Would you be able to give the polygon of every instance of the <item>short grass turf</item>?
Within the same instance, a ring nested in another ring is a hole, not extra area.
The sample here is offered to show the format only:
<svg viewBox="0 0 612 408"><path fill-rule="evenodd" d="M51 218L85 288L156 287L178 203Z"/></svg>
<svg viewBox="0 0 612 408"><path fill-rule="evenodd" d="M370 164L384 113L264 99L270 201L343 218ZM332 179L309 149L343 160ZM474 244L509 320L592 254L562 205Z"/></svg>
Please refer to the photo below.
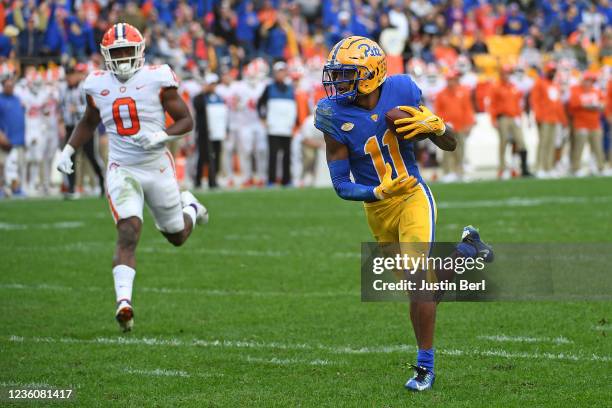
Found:
<svg viewBox="0 0 612 408"><path fill-rule="evenodd" d="M412 394L402 388L415 357L415 343L407 315L407 304L360 302L359 243L372 240L360 204L342 201L329 189L300 189L199 194L211 213L211 224L196 230L185 246L177 249L165 242L147 213L139 251L134 294L136 321L133 333L119 335L114 318L114 297L111 269L115 232L106 201L94 199L67 202L56 200L0 201L0 388L72 388L79 406L240 407L244 406L367 407L441 406L446 407L548 407L611 406L611 302L543 302L445 303L439 307L436 338L437 383L430 393ZM612 180L606 179L542 181L532 180L431 186L438 203L437 240L456 241L464 224L476 224L488 242L612 242ZM16 402L20 406L43 406L52 402Z"/></svg>

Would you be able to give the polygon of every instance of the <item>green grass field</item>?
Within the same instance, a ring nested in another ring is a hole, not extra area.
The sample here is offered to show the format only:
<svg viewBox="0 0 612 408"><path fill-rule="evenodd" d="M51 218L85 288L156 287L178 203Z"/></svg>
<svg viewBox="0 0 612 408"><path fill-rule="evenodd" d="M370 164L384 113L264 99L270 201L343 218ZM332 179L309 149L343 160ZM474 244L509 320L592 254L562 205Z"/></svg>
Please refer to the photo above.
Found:
<svg viewBox="0 0 612 408"><path fill-rule="evenodd" d="M195 231L186 246L176 249L164 241L147 213L141 242L134 291L135 331L121 336L114 320L114 295L110 265L116 232L105 200L90 199L70 202L46 200L0 202L0 388L49 387L75 389L77 406L203 407L216 406L391 407L422 406L463 407L554 407L610 406L612 361L611 329L612 307L611 302L573 302L443 303L439 308L436 338L436 387L428 393L410 394L402 388L415 357L415 343L407 316L407 304L360 302L359 243L371 240L361 204L341 201L330 189L214 193L199 195L211 212L211 224ZM457 241L462 226L472 223L480 228L483 238L491 242L612 242L612 192L610 179L495 182L431 186L438 203L437 240Z"/></svg>

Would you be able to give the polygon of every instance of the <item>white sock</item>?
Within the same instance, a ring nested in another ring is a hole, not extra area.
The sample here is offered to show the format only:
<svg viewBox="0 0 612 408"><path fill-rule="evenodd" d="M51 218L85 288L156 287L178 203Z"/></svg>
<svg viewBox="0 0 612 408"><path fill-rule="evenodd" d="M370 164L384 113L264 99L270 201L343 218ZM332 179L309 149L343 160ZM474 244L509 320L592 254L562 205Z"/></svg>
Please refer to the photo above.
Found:
<svg viewBox="0 0 612 408"><path fill-rule="evenodd" d="M191 205L187 205L187 206L183 208L183 213L187 214L190 217L192 221L192 227L193 229L196 225L196 218L197 214L196 209L195 207Z"/></svg>
<svg viewBox="0 0 612 408"><path fill-rule="evenodd" d="M124 299L126 299L131 302L133 281L135 276L136 271L132 268L126 265L118 265L113 268L113 273L116 296L117 301Z"/></svg>

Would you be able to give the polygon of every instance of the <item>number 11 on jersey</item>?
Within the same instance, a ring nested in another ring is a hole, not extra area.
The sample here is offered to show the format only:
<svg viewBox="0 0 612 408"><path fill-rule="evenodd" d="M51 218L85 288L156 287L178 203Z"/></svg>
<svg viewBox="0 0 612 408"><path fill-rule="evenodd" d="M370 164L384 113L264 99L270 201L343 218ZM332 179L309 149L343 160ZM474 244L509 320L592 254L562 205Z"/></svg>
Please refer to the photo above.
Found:
<svg viewBox="0 0 612 408"><path fill-rule="evenodd" d="M383 145L387 147L393 163L392 164L398 177L402 174L409 175L399 149L399 142L393 133L387 130L382 137ZM364 146L364 152L370 156L378 176L381 181L385 173L385 164L381 148L376 136L371 136L366 142Z"/></svg>

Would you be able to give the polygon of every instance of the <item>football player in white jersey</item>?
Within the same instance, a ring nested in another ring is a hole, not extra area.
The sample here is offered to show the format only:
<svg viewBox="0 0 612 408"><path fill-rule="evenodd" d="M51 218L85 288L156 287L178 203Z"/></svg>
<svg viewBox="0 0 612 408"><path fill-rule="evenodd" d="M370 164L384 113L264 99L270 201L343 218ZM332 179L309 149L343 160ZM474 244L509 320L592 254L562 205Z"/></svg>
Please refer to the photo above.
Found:
<svg viewBox="0 0 612 408"><path fill-rule="evenodd" d="M132 289L135 272L135 251L139 240L143 219L143 205L147 204L161 233L175 246L180 246L187 240L196 224L205 224L208 220L208 214L206 209L188 190L180 194L173 159L164 144L182 137L192 130L193 122L190 112L177 90L179 84L175 75L167 65L157 66L144 65L145 40L136 28L124 23L117 23L106 32L102 40L101 49L107 70L92 72L83 83L87 104L85 112L63 150L57 168L68 175L73 171L71 157L74 151L90 139L101 122L105 125L109 138L109 155L107 175L107 195L118 233L113 263L113 272L117 303L116 318L122 330L129 331L133 326ZM165 128L165 111L171 116L175 123Z"/></svg>
<svg viewBox="0 0 612 408"><path fill-rule="evenodd" d="M29 175L26 188L29 194L35 194L39 193L42 186L40 176L46 149L50 138L53 137L46 126L50 112L51 100L51 95L44 85L42 75L34 66L26 67L26 75L20 86L15 89L15 92L22 102L26 109L26 132L25 136L26 144L26 152L25 156Z"/></svg>
<svg viewBox="0 0 612 408"><path fill-rule="evenodd" d="M234 93L237 103L231 122L237 127L238 150L243 181L243 187L248 187L253 185L262 186L267 178L267 155L268 143L266 130L257 113L257 102L265 88L268 68L264 60L258 58L245 67L243 80L235 82ZM255 174L252 173L255 168Z"/></svg>

